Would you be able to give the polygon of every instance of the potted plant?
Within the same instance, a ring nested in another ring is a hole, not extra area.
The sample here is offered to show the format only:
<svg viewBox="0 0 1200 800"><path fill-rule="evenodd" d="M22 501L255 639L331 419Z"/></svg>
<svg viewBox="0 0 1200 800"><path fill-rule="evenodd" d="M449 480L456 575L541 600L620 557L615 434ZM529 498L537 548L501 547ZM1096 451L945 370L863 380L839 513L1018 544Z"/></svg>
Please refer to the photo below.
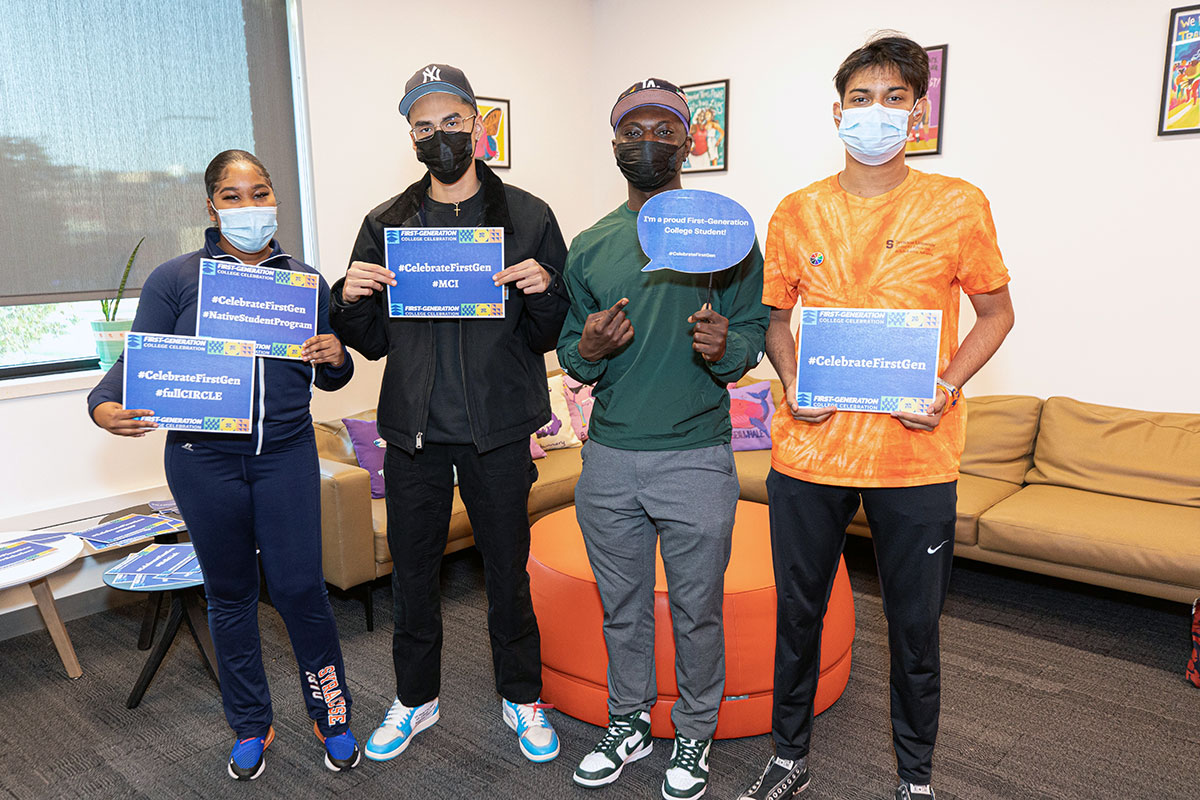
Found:
<svg viewBox="0 0 1200 800"><path fill-rule="evenodd" d="M123 351L126 335L132 327L132 319L118 319L117 315L119 304L124 294L127 280L138 251L145 238L141 238L133 250L124 269L114 298L101 298L101 307L103 319L91 322L101 369L106 371L112 367Z"/></svg>

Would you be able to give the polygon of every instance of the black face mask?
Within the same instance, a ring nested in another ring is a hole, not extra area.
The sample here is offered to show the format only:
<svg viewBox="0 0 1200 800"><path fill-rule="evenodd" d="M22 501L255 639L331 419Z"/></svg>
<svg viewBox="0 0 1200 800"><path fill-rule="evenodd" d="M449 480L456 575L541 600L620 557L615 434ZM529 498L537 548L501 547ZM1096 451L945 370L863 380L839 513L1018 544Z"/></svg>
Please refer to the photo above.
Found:
<svg viewBox="0 0 1200 800"><path fill-rule="evenodd" d="M617 145L615 151L616 162L623 175L636 188L644 192L654 191L667 183L677 174L686 149L686 142L678 147L662 142L644 140L633 142L625 142Z"/></svg>
<svg viewBox="0 0 1200 800"><path fill-rule="evenodd" d="M427 139L416 142L417 159L426 165L432 175L442 184L452 184L458 181L472 164L474 147L470 132L464 131L449 133L439 130Z"/></svg>

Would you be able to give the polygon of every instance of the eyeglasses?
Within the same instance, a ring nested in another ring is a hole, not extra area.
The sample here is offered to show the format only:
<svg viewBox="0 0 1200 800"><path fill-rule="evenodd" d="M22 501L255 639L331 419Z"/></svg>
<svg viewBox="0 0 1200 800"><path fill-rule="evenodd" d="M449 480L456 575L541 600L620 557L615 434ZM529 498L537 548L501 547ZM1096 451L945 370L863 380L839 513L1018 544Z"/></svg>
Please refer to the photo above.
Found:
<svg viewBox="0 0 1200 800"><path fill-rule="evenodd" d="M474 119L478 115L471 115L465 118L456 116L445 120L439 124L421 124L413 128L411 132L415 141L423 141L433 136L436 131L440 130L446 133L454 133L463 131L468 129L468 122Z"/></svg>

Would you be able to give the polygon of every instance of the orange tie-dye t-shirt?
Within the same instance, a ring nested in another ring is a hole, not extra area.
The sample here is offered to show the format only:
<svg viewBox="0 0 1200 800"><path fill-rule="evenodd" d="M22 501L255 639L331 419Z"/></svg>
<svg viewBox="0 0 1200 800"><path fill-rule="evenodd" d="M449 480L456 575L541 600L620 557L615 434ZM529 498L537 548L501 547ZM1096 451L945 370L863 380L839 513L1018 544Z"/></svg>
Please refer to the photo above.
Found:
<svg viewBox="0 0 1200 800"><path fill-rule="evenodd" d="M941 309L943 322L937 373L942 374L957 351L960 290L971 295L997 290L1008 283L987 198L976 187L958 179L911 170L897 188L877 197L863 198L845 193L835 175L785 197L771 218L766 247L763 303L776 308L827 307L905 309ZM932 432L911 431L888 414L840 411L820 425L795 420L784 406L776 413L772 427L772 466L782 474L817 483L861 487L901 487L956 481L965 434L966 411L962 403L944 413L939 426Z"/></svg>

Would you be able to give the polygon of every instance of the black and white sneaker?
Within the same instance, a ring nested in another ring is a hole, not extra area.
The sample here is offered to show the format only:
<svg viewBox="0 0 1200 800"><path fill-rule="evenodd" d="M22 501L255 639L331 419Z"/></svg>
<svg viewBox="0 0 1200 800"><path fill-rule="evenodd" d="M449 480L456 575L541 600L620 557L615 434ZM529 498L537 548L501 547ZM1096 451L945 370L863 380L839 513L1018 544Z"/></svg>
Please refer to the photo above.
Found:
<svg viewBox="0 0 1200 800"><path fill-rule="evenodd" d="M697 740L684 737L677 732L673 752L664 777L661 792L664 800L694 800L702 796L706 791L709 773L709 756L712 740L708 739Z"/></svg>
<svg viewBox="0 0 1200 800"><path fill-rule="evenodd" d="M808 787L810 780L807 759L789 760L772 756L760 778L740 795L738 800L783 800L797 795Z"/></svg>
<svg viewBox="0 0 1200 800"><path fill-rule="evenodd" d="M902 782L896 789L894 795L894 800L934 800L934 793L930 784L914 784L907 782Z"/></svg>
<svg viewBox="0 0 1200 800"><path fill-rule="evenodd" d="M615 715L610 713L607 731L598 744L582 759L573 776L574 782L582 786L592 788L603 786L616 781L619 777L624 765L649 755L652 751L653 744L650 733L650 714L644 711L626 715Z"/></svg>

